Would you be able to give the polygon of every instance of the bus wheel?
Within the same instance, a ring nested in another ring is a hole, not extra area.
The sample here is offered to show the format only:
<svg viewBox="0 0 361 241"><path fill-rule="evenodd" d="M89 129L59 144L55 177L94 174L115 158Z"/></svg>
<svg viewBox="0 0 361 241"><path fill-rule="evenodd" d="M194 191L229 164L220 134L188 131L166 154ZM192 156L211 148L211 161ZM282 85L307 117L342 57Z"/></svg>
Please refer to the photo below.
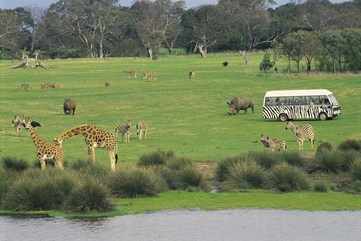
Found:
<svg viewBox="0 0 361 241"><path fill-rule="evenodd" d="M328 116L324 113L323 112L319 114L319 120L324 121L328 119Z"/></svg>
<svg viewBox="0 0 361 241"><path fill-rule="evenodd" d="M282 114L279 115L279 120L283 122L287 121L288 119L288 118L287 114L282 113Z"/></svg>

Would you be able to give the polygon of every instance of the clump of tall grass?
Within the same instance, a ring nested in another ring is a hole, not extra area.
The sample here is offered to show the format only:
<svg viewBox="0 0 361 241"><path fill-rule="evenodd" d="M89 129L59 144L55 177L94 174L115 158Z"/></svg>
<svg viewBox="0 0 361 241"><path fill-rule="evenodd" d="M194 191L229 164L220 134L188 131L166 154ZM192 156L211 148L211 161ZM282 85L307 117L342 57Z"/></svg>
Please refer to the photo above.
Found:
<svg viewBox="0 0 361 241"><path fill-rule="evenodd" d="M159 194L160 192L164 190L166 186L163 180L151 170L131 168L132 169L125 169L117 171L109 176L107 183L112 193L117 196L124 197L152 196Z"/></svg>
<svg viewBox="0 0 361 241"><path fill-rule="evenodd" d="M270 179L271 184L273 188L282 192L299 191L308 189L309 185L307 179L305 175L301 170L286 163L282 163L282 164L275 165L271 170Z"/></svg>
<svg viewBox="0 0 361 241"><path fill-rule="evenodd" d="M224 187L227 189L235 189L239 190L251 188L261 188L265 187L266 183L266 171L261 167L253 160L244 160L246 161L233 162L228 168L229 173L226 178Z"/></svg>
<svg viewBox="0 0 361 241"><path fill-rule="evenodd" d="M317 152L315 156L315 161L318 165L321 171L337 173L347 171L349 171L352 163L355 160L360 156L357 152L353 151L337 151L339 150L333 151L329 151L325 150L323 151Z"/></svg>
<svg viewBox="0 0 361 241"><path fill-rule="evenodd" d="M72 173L51 169L45 171L35 170L30 170L26 171L9 187L8 191L3 199L3 204L4 208L12 210L39 210L62 209L64 202L74 186L78 183L77 177Z"/></svg>
<svg viewBox="0 0 361 241"><path fill-rule="evenodd" d="M18 172L23 171L29 168L29 163L24 160L16 158L10 157L4 157L2 160L2 165L5 170L10 171L16 171Z"/></svg>
<svg viewBox="0 0 361 241"><path fill-rule="evenodd" d="M165 165L160 171L160 175L166 182L169 188L172 189L190 190L199 189L206 189L206 184L202 174L194 167L192 161L188 159L184 158L173 158L175 159L168 160Z"/></svg>
<svg viewBox="0 0 361 241"><path fill-rule="evenodd" d="M317 192L328 192L328 187L326 183L321 181L317 181L319 182L314 183L313 188L314 191Z"/></svg>
<svg viewBox="0 0 361 241"><path fill-rule="evenodd" d="M173 151L163 151L160 150L147 154L142 155L139 160L137 164L141 166L149 166L162 165L166 164L167 161L175 158L175 155Z"/></svg>
<svg viewBox="0 0 361 241"><path fill-rule="evenodd" d="M357 180L361 181L361 159L354 161L351 166L351 173L353 180L357 181Z"/></svg>
<svg viewBox="0 0 361 241"><path fill-rule="evenodd" d="M338 147L339 150L342 151L354 151L361 152L361 140L358 140L350 139L341 143Z"/></svg>
<svg viewBox="0 0 361 241"><path fill-rule="evenodd" d="M68 210L77 212L100 211L108 211L112 209L112 205L110 195L110 191L103 185L93 180L88 178L80 184L74 187L70 193L65 203L65 209Z"/></svg>

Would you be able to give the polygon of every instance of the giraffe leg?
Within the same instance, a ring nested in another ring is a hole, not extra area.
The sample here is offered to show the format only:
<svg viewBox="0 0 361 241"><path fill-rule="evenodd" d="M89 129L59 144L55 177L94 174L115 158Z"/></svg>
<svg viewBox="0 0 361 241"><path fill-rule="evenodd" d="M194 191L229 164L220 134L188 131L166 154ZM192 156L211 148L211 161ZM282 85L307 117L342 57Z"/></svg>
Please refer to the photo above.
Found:
<svg viewBox="0 0 361 241"><path fill-rule="evenodd" d="M55 167L60 169L63 170L64 168L64 162L63 158L59 157L56 157L55 160Z"/></svg>
<svg viewBox="0 0 361 241"><path fill-rule="evenodd" d="M91 146L89 146L88 149L89 161L91 161L94 165L95 161L95 147Z"/></svg>
<svg viewBox="0 0 361 241"><path fill-rule="evenodd" d="M45 170L46 168L46 161L42 158L39 159L40 163L41 170Z"/></svg>
<svg viewBox="0 0 361 241"><path fill-rule="evenodd" d="M109 149L108 154L110 159L111 165L111 171L115 171L115 164L116 162L115 153L114 151L110 151Z"/></svg>

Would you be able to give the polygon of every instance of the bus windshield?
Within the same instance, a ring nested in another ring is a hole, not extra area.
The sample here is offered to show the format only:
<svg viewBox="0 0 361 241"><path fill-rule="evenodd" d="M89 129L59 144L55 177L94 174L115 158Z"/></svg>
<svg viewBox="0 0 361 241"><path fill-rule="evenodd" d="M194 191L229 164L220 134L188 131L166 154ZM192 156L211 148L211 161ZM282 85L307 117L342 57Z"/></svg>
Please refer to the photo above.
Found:
<svg viewBox="0 0 361 241"><path fill-rule="evenodd" d="M332 105L337 106L339 105L336 99L333 95L329 95L328 97Z"/></svg>

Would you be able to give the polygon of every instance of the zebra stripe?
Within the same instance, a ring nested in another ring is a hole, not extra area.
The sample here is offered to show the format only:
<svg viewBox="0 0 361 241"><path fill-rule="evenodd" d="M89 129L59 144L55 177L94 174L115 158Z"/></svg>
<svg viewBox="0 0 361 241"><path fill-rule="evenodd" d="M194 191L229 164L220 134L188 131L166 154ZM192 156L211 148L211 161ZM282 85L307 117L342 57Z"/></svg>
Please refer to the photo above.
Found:
<svg viewBox="0 0 361 241"><path fill-rule="evenodd" d="M263 109L263 117L266 119L279 119L280 114L285 114L291 119L318 119L320 113L325 113L328 117L332 117L333 113L332 108L328 108L327 106L315 105L287 105L289 106L284 105L282 106L264 106Z"/></svg>

